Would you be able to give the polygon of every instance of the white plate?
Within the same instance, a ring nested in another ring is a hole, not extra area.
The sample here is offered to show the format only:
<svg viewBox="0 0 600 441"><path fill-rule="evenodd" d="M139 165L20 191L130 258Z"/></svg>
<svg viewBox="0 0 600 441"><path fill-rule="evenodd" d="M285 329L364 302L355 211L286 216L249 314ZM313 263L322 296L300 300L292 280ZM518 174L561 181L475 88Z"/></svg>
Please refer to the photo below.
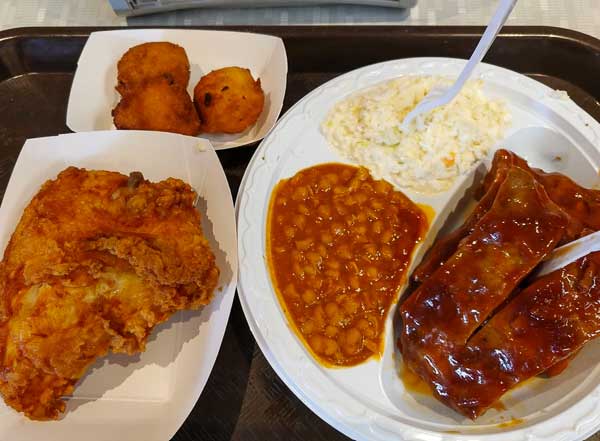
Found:
<svg viewBox="0 0 600 441"><path fill-rule="evenodd" d="M190 62L191 70L188 91L193 98L193 90L200 78L211 71L222 67L237 66L250 69L254 78L260 78L265 97L265 107L256 124L240 134L224 135L200 134L202 138L209 139L217 150L242 146L262 139L274 125L281 111L287 83L287 59L284 44L280 38L261 34L219 31L168 29L131 29L123 30L95 32L90 35L79 59L69 98L66 125L75 132L115 129L110 111L119 103L120 96L115 89L117 82L117 62L130 47L146 42L167 41L180 45L185 49Z"/></svg>
<svg viewBox="0 0 600 441"><path fill-rule="evenodd" d="M474 422L460 416L433 399L407 393L397 374L390 314L386 323L386 350L382 361L372 360L356 367L343 369L325 369L315 362L289 327L272 287L264 259L266 214L272 189L280 179L290 177L302 168L327 161L342 161L327 144L319 129L320 124L334 103L359 90L385 80L404 75L458 75L464 65L464 60L437 58L420 58L392 61L362 68L343 75L314 90L300 101L283 117L257 150L244 176L236 205L239 236L240 276L239 291L242 305L252 331L262 351L280 377L300 399L325 421L354 439L385 440L538 440L584 439L600 427L600 340L588 343L564 373L550 380L535 379L502 398L507 411L491 410ZM533 166L564 173L586 186L597 185L600 160L600 125L574 103L542 84L517 73L484 63L476 69L475 77L483 79L487 96L504 98L513 117L513 124L502 144L526 158ZM431 205L438 214L448 202L451 191L432 197L404 191L414 201ZM522 420L519 424L509 424L517 418ZM424 242L431 241L433 230Z"/></svg>
<svg viewBox="0 0 600 441"><path fill-rule="evenodd" d="M60 171L71 165L93 169L117 171L125 174L138 169L146 178L154 182L175 176L189 183L199 194L203 230L215 255L221 274L214 300L201 311L179 312L167 322L157 327L149 339L146 351L139 356L113 355L100 359L75 389L63 419L51 422L33 422L8 407L0 399L0 439L29 441L35 439L52 441L85 440L116 440L165 441L170 439L183 422L200 396L215 361L226 327L236 287L237 271L236 233L232 197L221 165L209 142L195 138L165 133L134 131L111 131L73 134L28 140L23 147L10 179L0 210L0 249L4 249L25 207L46 180L55 178ZM198 145L206 150L199 152Z"/></svg>

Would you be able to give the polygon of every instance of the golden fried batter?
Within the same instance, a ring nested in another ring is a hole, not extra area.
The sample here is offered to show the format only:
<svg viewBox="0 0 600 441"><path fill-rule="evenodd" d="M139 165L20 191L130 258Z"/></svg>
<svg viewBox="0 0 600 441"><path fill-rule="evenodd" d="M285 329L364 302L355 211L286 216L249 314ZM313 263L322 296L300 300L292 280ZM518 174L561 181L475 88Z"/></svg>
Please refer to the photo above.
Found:
<svg viewBox="0 0 600 441"><path fill-rule="evenodd" d="M123 96L147 80L162 76L186 89L190 76L190 66L188 58L184 49L178 45L168 42L151 42L138 45L131 48L122 56L117 65L118 73L118 84L116 88Z"/></svg>
<svg viewBox="0 0 600 441"><path fill-rule="evenodd" d="M124 96L112 112L114 123L118 129L127 129L152 130L170 132L193 136L198 134L200 130L200 122L191 100L185 88L164 78L154 78L143 83L132 90Z"/></svg>
<svg viewBox="0 0 600 441"><path fill-rule="evenodd" d="M195 193L187 184L173 178L157 183L146 182L139 172L128 177L115 172L91 171L70 167L58 175L57 179L46 182L25 210L0 263L0 391L6 403L34 420L56 419L66 406L61 397L72 392L74 385L96 358L110 351L132 354L144 350L146 341L154 326L166 320L177 310L200 307L209 303L219 276L214 257L201 230L199 213L194 207Z"/></svg>
<svg viewBox="0 0 600 441"><path fill-rule="evenodd" d="M201 78L194 90L194 103L200 116L202 132L215 133L238 133L245 130L256 122L264 107L264 94L261 88L260 79L254 80L249 70L238 67L228 67L213 71Z"/></svg>

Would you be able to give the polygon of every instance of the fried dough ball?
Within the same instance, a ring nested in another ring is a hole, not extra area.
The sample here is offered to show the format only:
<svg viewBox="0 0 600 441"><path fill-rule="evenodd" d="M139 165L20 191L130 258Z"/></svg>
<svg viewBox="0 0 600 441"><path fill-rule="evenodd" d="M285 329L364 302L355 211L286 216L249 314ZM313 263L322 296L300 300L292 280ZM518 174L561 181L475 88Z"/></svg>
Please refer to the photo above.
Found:
<svg viewBox="0 0 600 441"><path fill-rule="evenodd" d="M157 77L163 77L185 88L188 84L190 76L190 66L188 58L184 49L178 45L168 42L153 42L142 44L132 47L122 56L117 65L118 73L118 82L117 89L122 96L146 81Z"/></svg>
<svg viewBox="0 0 600 441"><path fill-rule="evenodd" d="M138 86L123 97L117 106L113 109L112 114L115 126L119 129L125 129L152 130L170 132L193 136L197 135L200 130L200 122L190 97L185 88L162 77L158 77L147 81Z"/></svg>
<svg viewBox="0 0 600 441"><path fill-rule="evenodd" d="M254 80L248 69L237 67L228 67L213 71L202 77L194 90L194 103L200 116L202 132L215 133L238 133L245 130L256 122L264 107L264 94L261 88L260 79Z"/></svg>

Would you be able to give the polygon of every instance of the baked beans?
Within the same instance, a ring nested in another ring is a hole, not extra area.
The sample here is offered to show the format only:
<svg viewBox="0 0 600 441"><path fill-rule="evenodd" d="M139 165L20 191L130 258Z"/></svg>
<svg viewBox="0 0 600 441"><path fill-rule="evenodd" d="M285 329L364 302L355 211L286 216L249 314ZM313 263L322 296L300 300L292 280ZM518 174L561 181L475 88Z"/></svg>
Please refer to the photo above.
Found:
<svg viewBox="0 0 600 441"><path fill-rule="evenodd" d="M427 218L423 211L385 180L374 180L365 169L342 164L329 163L304 169L291 178L278 183L272 194L267 225L267 255L271 274L277 294L289 320L312 354L325 365L346 366L356 365L373 356L379 356L383 346L383 326L386 315L402 282L414 248L421 239L427 227Z"/></svg>

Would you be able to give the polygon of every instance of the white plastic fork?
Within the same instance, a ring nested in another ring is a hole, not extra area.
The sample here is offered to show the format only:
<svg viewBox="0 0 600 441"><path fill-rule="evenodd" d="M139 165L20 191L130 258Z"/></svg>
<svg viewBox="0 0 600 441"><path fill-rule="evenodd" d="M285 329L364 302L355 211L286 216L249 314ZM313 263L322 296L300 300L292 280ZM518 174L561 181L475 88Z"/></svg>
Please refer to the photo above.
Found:
<svg viewBox="0 0 600 441"><path fill-rule="evenodd" d="M427 113L440 106L447 104L455 98L471 75L477 65L484 57L516 4L517 0L500 0L500 3L489 23L476 48L465 67L456 81L449 89L437 88L432 89L426 97L418 103L416 107L410 112L406 116L400 126L403 132L408 132L412 121L421 114Z"/></svg>
<svg viewBox="0 0 600 441"><path fill-rule="evenodd" d="M552 253L548 256L547 260L542 263L534 276L539 277L564 267L573 262L591 253L600 251L600 232L595 232L576 240L566 244L561 247L554 249Z"/></svg>

